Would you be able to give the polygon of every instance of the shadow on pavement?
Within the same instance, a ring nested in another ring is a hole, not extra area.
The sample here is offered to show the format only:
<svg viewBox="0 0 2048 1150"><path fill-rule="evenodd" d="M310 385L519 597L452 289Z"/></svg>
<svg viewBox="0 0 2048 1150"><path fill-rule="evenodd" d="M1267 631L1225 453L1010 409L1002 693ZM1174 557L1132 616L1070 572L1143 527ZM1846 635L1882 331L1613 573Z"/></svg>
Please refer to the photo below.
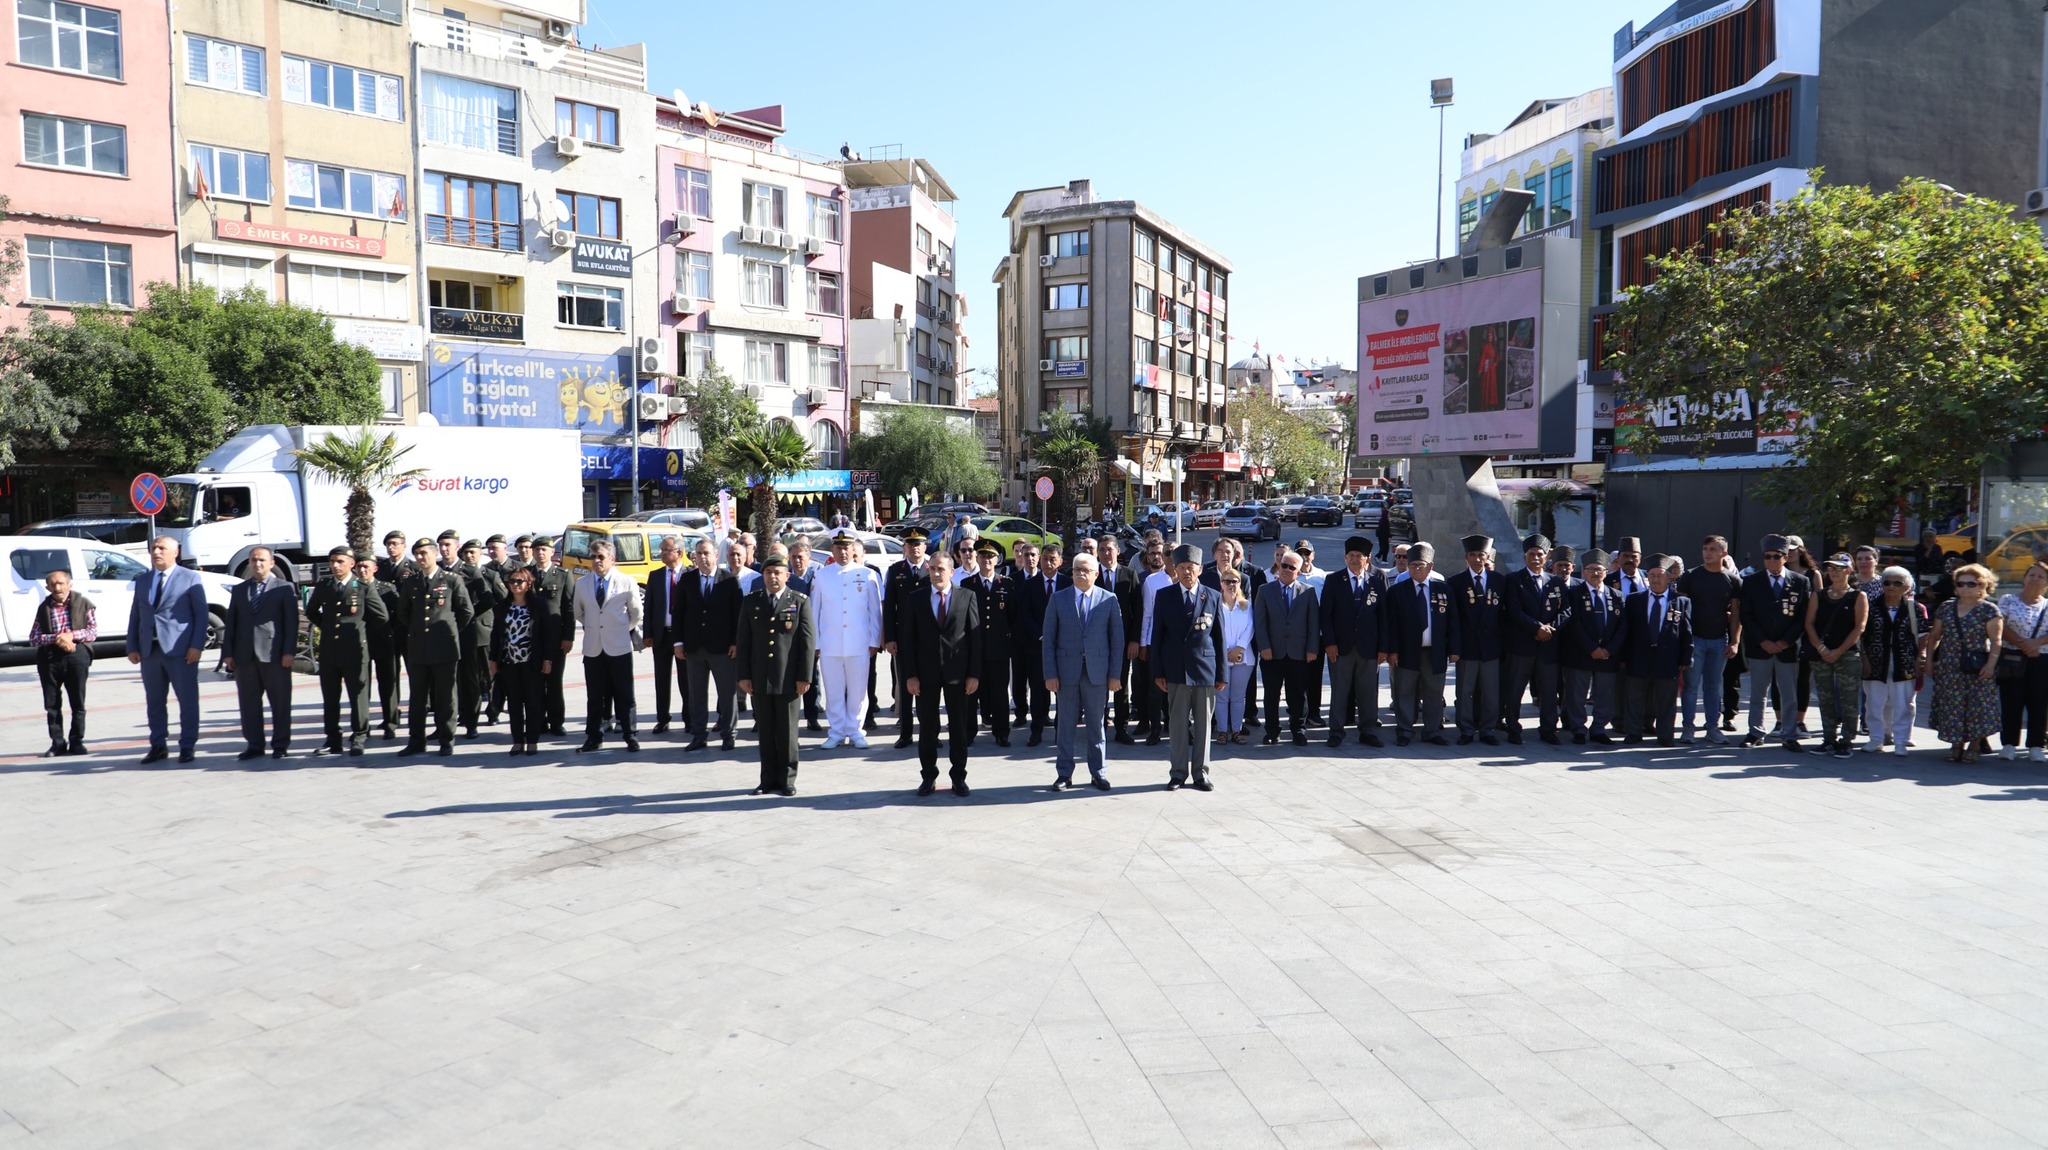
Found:
<svg viewBox="0 0 2048 1150"><path fill-rule="evenodd" d="M388 813L385 818L417 818L472 814L557 812L557 818L582 818L615 815L651 815L754 810L781 806L823 810L857 810L896 806L993 804L1006 805L1045 802L1071 802L1127 791L1162 790L1162 785L1123 787L1104 793L1085 786L1057 795L1045 785L974 787L968 798L952 796L942 776L937 793L920 798L912 788L798 795L790 798L751 795L747 790L727 789L645 795L615 795L520 802L461 804Z"/></svg>

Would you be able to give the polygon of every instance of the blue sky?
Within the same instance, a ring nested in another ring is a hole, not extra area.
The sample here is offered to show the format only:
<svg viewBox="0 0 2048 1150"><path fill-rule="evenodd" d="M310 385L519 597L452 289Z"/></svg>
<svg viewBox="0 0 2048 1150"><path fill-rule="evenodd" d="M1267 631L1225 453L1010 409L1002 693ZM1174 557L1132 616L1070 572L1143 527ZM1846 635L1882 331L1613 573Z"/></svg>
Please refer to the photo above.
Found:
<svg viewBox="0 0 2048 1150"><path fill-rule="evenodd" d="M1430 78L1454 77L1458 102L1449 110L1446 170L1453 177L1463 134L1499 130L1533 98L1574 95L1610 81L1612 33L1626 21L1647 22L1669 0L1500 0L1185 2L930 3L899 0L681 5L669 0L590 0L586 42L650 44L650 88L731 109L784 104L790 146L825 154L895 143L930 160L959 194L958 278L969 303L970 363L992 366L995 352L992 273L1008 241L1000 213L1016 190L1089 177L1099 199L1138 199L1233 261L1232 359L1259 344L1294 359L1355 360L1356 277L1434 254L1437 115L1426 106Z"/></svg>

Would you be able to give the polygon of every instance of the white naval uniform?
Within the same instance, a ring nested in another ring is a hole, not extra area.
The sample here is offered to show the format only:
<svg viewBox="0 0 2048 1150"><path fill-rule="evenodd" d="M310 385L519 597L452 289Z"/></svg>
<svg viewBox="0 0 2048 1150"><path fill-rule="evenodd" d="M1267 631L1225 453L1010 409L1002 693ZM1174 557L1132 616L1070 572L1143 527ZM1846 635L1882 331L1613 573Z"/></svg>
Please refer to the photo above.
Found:
<svg viewBox="0 0 2048 1150"><path fill-rule="evenodd" d="M881 646L882 579L862 562L847 565L832 563L812 568L811 598L828 723L827 739L850 739L862 733L871 650Z"/></svg>

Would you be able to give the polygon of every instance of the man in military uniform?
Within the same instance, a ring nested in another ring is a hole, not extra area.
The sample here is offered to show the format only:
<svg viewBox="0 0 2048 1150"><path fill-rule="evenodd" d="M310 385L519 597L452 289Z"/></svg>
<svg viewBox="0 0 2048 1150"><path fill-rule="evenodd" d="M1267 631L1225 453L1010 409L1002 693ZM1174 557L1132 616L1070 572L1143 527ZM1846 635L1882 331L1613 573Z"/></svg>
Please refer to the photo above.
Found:
<svg viewBox="0 0 2048 1150"><path fill-rule="evenodd" d="M346 750L350 756L361 757L369 730L368 682L373 661L369 628L372 620L388 622L385 604L377 589L358 575L356 561L346 547L336 546L329 553L330 576L321 580L310 594L306 608L307 619L318 635L317 660L323 707L325 742L315 752L316 756L341 754L344 750L339 718L341 698L345 690L350 705L350 727Z"/></svg>
<svg viewBox="0 0 2048 1150"><path fill-rule="evenodd" d="M382 541L387 555L378 564L378 579L395 589L418 570L417 564L409 557L406 537L403 532L395 529L388 532ZM396 625L395 597L386 596L387 610L392 611L394 623L391 627L393 672L394 676L409 675L410 663L407 653L403 626ZM395 736L396 717L388 705L385 712L387 738Z"/></svg>
<svg viewBox="0 0 2048 1150"><path fill-rule="evenodd" d="M489 647L496 609L508 598L504 583L496 571L480 563L482 546L474 539L462 543L459 553L460 558L454 570L462 576L472 604L473 618L465 632L461 663L458 672L458 709L465 739L476 739L482 708L490 696Z"/></svg>
<svg viewBox="0 0 2048 1150"><path fill-rule="evenodd" d="M1447 580L1453 613L1457 615L1459 646L1450 653L1457 655L1455 718L1459 745L1470 745L1476 738L1491 746L1499 743L1500 701L1504 582L1491 566L1492 538L1481 533L1462 538L1466 567Z"/></svg>
<svg viewBox="0 0 2048 1150"><path fill-rule="evenodd" d="M525 560L510 553L505 536L493 533L484 542L484 550L487 558L483 566L497 577L502 588L508 582L511 571L525 564ZM487 660L485 672L490 685L483 721L487 725L496 725L505 707L504 689L489 672ZM522 535L520 539L526 546L525 550L530 552L530 538ZM501 594L500 605L509 599L509 590ZM485 627L487 637L491 627Z"/></svg>
<svg viewBox="0 0 2048 1150"><path fill-rule="evenodd" d="M438 569L435 546L423 537L415 542L413 552L418 569L401 584L401 613L409 662L411 710L408 741L400 752L401 756L422 753L426 748L428 711L434 714L439 755L453 754L453 693L466 630L473 615L464 581L458 575Z"/></svg>
<svg viewBox="0 0 2048 1150"><path fill-rule="evenodd" d="M366 552L356 556L358 574L384 606L382 612L368 616L367 632L368 654L371 672L365 672L366 685L373 672L381 707L383 737L388 740L396 737L401 711L398 699L401 679L398 653L402 650L403 628L398 618L400 601L399 583L384 576L385 565Z"/></svg>
<svg viewBox="0 0 2048 1150"><path fill-rule="evenodd" d="M799 755L797 723L799 698L811 688L808 676L816 651L816 634L808 597L787 588L788 566L782 555L771 553L763 561L760 585L742 601L737 641L738 690L754 696L761 765L760 781L752 794L794 797Z"/></svg>
<svg viewBox="0 0 2048 1150"><path fill-rule="evenodd" d="M819 684L824 695L828 724L823 749L843 745L867 749L861 713L863 679L872 682L874 656L881 645L883 611L881 577L862 562L863 543L850 527L834 529L831 544L833 562L818 570L809 589L821 666Z"/></svg>
<svg viewBox="0 0 2048 1150"><path fill-rule="evenodd" d="M786 586L812 600L815 615L814 581L818 568L811 563L811 539L806 535L797 532L786 545L778 543L772 546L782 548L789 567L789 577ZM821 733L825 729L820 722L822 691L814 689L803 696L802 711L805 730L810 733ZM821 682L819 667L814 666L805 678L815 686Z"/></svg>
<svg viewBox="0 0 2048 1150"><path fill-rule="evenodd" d="M380 562L380 579L396 584L418 570L418 565L407 556L406 537L402 531L395 529L386 533L383 542L386 552L386 559Z"/></svg>
<svg viewBox="0 0 2048 1150"><path fill-rule="evenodd" d="M971 702L989 727L998 746L1010 747L1010 701L1008 687L1013 650L1013 632L1022 605L1015 584L997 570L1001 547L989 540L980 540L976 545L977 572L962 585L975 596L981 635L980 687Z"/></svg>
<svg viewBox="0 0 2048 1150"><path fill-rule="evenodd" d="M553 564L554 546L552 538L543 535L533 541L535 560L533 567L535 578L534 594L548 601L548 606L560 629L560 655L552 660L552 669L545 678L545 721L534 723L535 728L545 728L550 735L561 736L565 734L564 680L566 657L572 649L576 630L573 612L575 581L568 571Z"/></svg>
<svg viewBox="0 0 2048 1150"><path fill-rule="evenodd" d="M930 581L924 566L927 535L921 529L911 528L902 538L903 560L890 568L885 579L883 602L883 646L891 654L895 704L899 735L894 747L901 749L909 747L913 740L912 716L914 711L905 688L904 659L900 646L903 624L902 614L908 604L921 605Z"/></svg>

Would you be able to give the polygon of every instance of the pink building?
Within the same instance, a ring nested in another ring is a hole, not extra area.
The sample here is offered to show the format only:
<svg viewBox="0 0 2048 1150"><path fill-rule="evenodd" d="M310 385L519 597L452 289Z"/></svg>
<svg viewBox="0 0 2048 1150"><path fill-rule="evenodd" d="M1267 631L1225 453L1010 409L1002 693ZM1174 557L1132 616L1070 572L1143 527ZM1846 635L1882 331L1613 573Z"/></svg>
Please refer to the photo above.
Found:
<svg viewBox="0 0 2048 1150"><path fill-rule="evenodd" d="M136 307L145 302L144 284L177 279L167 9L160 3L104 0L85 5L44 0L14 0L14 29L0 72L0 162L6 172L0 192L10 200L0 237L22 259L21 273L0 287L0 329L24 323L35 305L62 316L71 306L101 302Z"/></svg>

